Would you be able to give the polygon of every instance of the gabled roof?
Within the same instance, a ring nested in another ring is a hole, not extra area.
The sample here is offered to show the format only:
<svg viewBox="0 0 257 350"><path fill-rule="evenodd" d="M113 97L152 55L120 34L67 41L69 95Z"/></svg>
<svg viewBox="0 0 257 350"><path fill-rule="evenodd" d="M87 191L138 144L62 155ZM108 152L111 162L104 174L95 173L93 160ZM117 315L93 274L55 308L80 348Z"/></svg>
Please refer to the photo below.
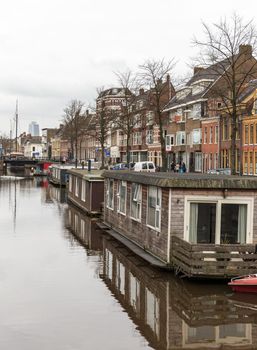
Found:
<svg viewBox="0 0 257 350"><path fill-rule="evenodd" d="M220 62L214 64L206 68L202 68L190 78L188 82L185 84L184 89L191 88L194 84L201 83L201 81L210 81L210 83L205 86L203 91L197 94L192 95L192 90L183 98L178 98L176 94L163 109L167 111L174 108L177 106L184 105L188 104L193 103L200 100L206 100L205 94L211 86L224 72L230 65L230 61L231 60L227 59Z"/></svg>
<svg viewBox="0 0 257 350"><path fill-rule="evenodd" d="M250 81L240 95L238 101L239 103L244 102L244 100L252 94L257 88L257 79Z"/></svg>

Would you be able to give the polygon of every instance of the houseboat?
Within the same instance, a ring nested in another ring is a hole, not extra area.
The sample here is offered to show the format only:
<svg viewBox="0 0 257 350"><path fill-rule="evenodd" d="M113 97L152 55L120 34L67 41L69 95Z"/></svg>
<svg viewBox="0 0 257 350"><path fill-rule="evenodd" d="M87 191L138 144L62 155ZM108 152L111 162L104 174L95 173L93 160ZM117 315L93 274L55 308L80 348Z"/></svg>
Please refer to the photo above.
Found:
<svg viewBox="0 0 257 350"><path fill-rule="evenodd" d="M103 175L105 180L104 224L109 233L143 258L155 266L171 269L189 277L225 278L257 272L257 253L256 249L257 237L257 178L220 175L194 174L148 173L139 173L128 171L105 171Z"/></svg>
<svg viewBox="0 0 257 350"><path fill-rule="evenodd" d="M68 171L69 170L75 167L74 166L66 165L62 165L56 164L48 167L48 174L49 182L50 182L55 185L62 186L66 186L69 180L69 176Z"/></svg>
<svg viewBox="0 0 257 350"><path fill-rule="evenodd" d="M68 172L69 178L68 199L81 209L88 214L92 215L96 215L100 214L103 205L104 197L104 179L102 176L102 171L98 170L93 170L89 171L84 169L70 169Z"/></svg>

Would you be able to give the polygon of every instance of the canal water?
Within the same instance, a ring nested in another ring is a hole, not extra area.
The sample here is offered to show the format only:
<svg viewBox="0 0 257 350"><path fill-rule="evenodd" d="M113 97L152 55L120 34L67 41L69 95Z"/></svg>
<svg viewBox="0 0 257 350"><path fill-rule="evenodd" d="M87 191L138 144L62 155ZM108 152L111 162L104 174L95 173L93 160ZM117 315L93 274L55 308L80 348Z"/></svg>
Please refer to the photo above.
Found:
<svg viewBox="0 0 257 350"><path fill-rule="evenodd" d="M7 350L61 350L108 349L112 350L139 349L257 349L257 296L234 294L223 284L192 282L174 277L171 273L164 273L152 268L112 238L98 229L95 219L90 219L74 206L67 204L65 191L51 186L44 179L10 181L0 179L0 349Z"/></svg>

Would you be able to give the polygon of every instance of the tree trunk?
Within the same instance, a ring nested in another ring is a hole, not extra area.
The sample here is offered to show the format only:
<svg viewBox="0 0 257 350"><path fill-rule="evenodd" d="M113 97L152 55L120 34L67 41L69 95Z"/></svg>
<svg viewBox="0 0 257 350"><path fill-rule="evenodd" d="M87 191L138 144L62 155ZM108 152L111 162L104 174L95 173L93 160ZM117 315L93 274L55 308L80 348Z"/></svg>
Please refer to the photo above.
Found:
<svg viewBox="0 0 257 350"><path fill-rule="evenodd" d="M231 174L234 175L236 174L236 126L237 128L236 124L237 116L236 109L233 105L233 109L231 121L231 165L230 163L231 169Z"/></svg>
<svg viewBox="0 0 257 350"><path fill-rule="evenodd" d="M126 157L127 159L127 163L129 169L130 159L130 147L129 143L130 139L129 135L127 135L127 139L126 148L127 157Z"/></svg>
<svg viewBox="0 0 257 350"><path fill-rule="evenodd" d="M101 144L101 169L104 169L105 163L105 157L104 148L104 144Z"/></svg>

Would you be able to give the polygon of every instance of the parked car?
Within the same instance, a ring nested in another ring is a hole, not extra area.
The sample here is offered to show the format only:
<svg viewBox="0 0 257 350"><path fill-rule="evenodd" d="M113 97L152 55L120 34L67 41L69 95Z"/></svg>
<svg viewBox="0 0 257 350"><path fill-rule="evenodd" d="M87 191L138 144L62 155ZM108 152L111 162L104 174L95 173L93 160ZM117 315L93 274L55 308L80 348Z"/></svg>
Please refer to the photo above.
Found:
<svg viewBox="0 0 257 350"><path fill-rule="evenodd" d="M155 172L156 170L155 164L153 162L149 161L144 161L146 162L136 162L133 168L134 171L141 172Z"/></svg>
<svg viewBox="0 0 257 350"><path fill-rule="evenodd" d="M224 175L231 175L231 169L229 168L218 168L216 169L211 169L207 171L207 174L211 174Z"/></svg>
<svg viewBox="0 0 257 350"><path fill-rule="evenodd" d="M114 170L128 170L128 168L127 164L123 163L120 163L113 165L111 169Z"/></svg>

